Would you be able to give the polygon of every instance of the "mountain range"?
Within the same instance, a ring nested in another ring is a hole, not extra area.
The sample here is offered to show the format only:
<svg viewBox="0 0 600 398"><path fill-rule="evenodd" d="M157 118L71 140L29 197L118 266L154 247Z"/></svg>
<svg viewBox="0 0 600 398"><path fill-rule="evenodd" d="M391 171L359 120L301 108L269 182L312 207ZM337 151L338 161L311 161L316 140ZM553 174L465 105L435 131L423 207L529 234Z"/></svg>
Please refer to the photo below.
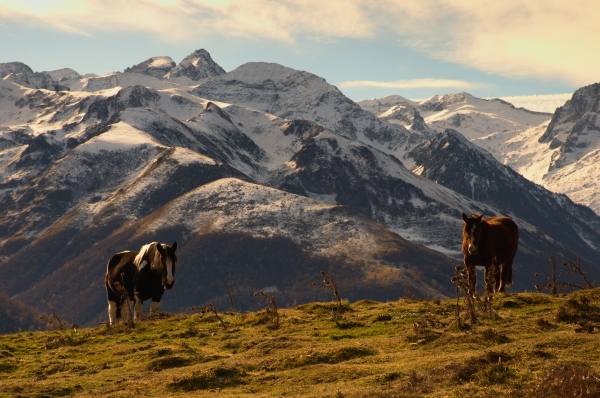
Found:
<svg viewBox="0 0 600 398"><path fill-rule="evenodd" d="M176 287L165 295L163 310L180 311L211 301L222 309L230 305L225 285L237 301L236 310L256 307L252 293L263 288L275 293L283 306L327 297L325 291L310 288L322 269L334 271L345 299L398 299L405 288L422 297L451 297L453 262L460 259L461 212L513 216L521 229L521 243L515 264L515 290L533 289L534 272L546 266L549 254L573 258L581 256L592 277L599 277L600 219L591 209L533 183L499 159L502 150L486 152L486 141L491 149L549 123L555 133L540 135L539 142L567 142L565 128L573 112L565 109L562 118L515 108L506 102L481 100L464 93L417 103L400 97L354 102L321 77L275 64L251 62L226 73L205 50L197 50L177 64L169 57L155 57L108 76L82 75L69 69L38 73L21 63L0 64L0 240L0 292L41 311L53 309L80 324L94 324L106 318L103 279L107 258L121 250L136 250L149 241L180 242ZM462 115L461 104L469 104L471 115Z"/></svg>

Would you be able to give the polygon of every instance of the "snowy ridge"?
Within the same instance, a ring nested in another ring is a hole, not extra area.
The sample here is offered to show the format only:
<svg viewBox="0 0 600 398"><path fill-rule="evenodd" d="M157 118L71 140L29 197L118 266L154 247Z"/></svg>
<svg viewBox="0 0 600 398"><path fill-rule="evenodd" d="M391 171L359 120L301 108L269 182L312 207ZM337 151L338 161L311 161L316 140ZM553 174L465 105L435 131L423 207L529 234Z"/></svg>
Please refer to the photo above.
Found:
<svg viewBox="0 0 600 398"><path fill-rule="evenodd" d="M240 105L272 114L283 118L292 119L308 120L321 125L345 137L367 143L385 152L394 154L400 158L415 145L422 142L426 138L421 134L412 133L402 127L384 122L363 110L355 103L346 97L335 87L327 83L324 79L304 71L299 71L276 64L262 63L257 62L244 64L233 71L217 77L195 88L192 92L200 97Z"/></svg>

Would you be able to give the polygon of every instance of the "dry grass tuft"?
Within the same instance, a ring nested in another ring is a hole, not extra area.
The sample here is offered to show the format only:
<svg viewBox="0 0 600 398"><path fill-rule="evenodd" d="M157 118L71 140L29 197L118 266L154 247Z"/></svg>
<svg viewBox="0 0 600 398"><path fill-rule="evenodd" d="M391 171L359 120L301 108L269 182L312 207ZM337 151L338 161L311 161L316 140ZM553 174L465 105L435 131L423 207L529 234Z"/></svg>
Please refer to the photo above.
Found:
<svg viewBox="0 0 600 398"><path fill-rule="evenodd" d="M572 397L585 398L594 398L600 396L600 379L597 373L593 372L586 366L575 363L570 362L555 365L542 376L527 385L518 391L514 390L507 394L511 397L522 397L526 396L533 397L556 398Z"/></svg>
<svg viewBox="0 0 600 398"><path fill-rule="evenodd" d="M175 378L172 382L167 385L167 389L178 392L181 391L187 392L200 390L219 389L241 385L246 383L245 377L248 373L235 367L217 366L201 372L195 372L188 376L184 376L180 378Z"/></svg>

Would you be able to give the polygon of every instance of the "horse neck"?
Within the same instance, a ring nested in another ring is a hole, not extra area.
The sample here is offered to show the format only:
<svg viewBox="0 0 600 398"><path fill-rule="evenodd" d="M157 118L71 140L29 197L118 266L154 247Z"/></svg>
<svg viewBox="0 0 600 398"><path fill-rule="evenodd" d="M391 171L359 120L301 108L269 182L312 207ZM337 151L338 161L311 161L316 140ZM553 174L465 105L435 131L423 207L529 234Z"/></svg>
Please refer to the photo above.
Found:
<svg viewBox="0 0 600 398"><path fill-rule="evenodd" d="M145 268L147 266L150 271L157 273L161 275L166 275L166 269L163 264L161 260L161 256L157 248L158 243L154 242L143 246L137 256L136 256L134 261L139 270L144 261L146 262Z"/></svg>
<svg viewBox="0 0 600 398"><path fill-rule="evenodd" d="M151 264L151 269L157 273L162 274L166 274L166 269L163 263L161 254L158 251L154 245L148 255L150 260L152 261L148 262Z"/></svg>

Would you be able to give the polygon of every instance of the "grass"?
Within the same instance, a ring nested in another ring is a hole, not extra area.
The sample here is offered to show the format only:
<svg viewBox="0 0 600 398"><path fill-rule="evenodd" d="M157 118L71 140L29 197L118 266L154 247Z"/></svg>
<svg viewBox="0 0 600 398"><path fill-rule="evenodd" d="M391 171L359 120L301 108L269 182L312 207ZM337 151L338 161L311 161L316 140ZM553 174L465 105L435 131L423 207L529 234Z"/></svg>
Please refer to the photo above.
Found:
<svg viewBox="0 0 600 398"><path fill-rule="evenodd" d="M25 332L0 336L0 396L17 397L106 396L111 397L146 396L194 396L203 395L268 397L277 396L338 397L565 397L600 397L600 343L597 326L600 321L600 288L556 297L540 293L503 294L494 298L495 317L480 315L478 324L460 328L455 323L454 300L439 301L408 299L384 303L364 300L345 304L343 313L332 312L338 303L311 303L288 309L279 309L280 324L277 330L264 320L265 312L219 314L226 327L213 315L179 315L136 323L134 328L118 325L65 331Z"/></svg>

